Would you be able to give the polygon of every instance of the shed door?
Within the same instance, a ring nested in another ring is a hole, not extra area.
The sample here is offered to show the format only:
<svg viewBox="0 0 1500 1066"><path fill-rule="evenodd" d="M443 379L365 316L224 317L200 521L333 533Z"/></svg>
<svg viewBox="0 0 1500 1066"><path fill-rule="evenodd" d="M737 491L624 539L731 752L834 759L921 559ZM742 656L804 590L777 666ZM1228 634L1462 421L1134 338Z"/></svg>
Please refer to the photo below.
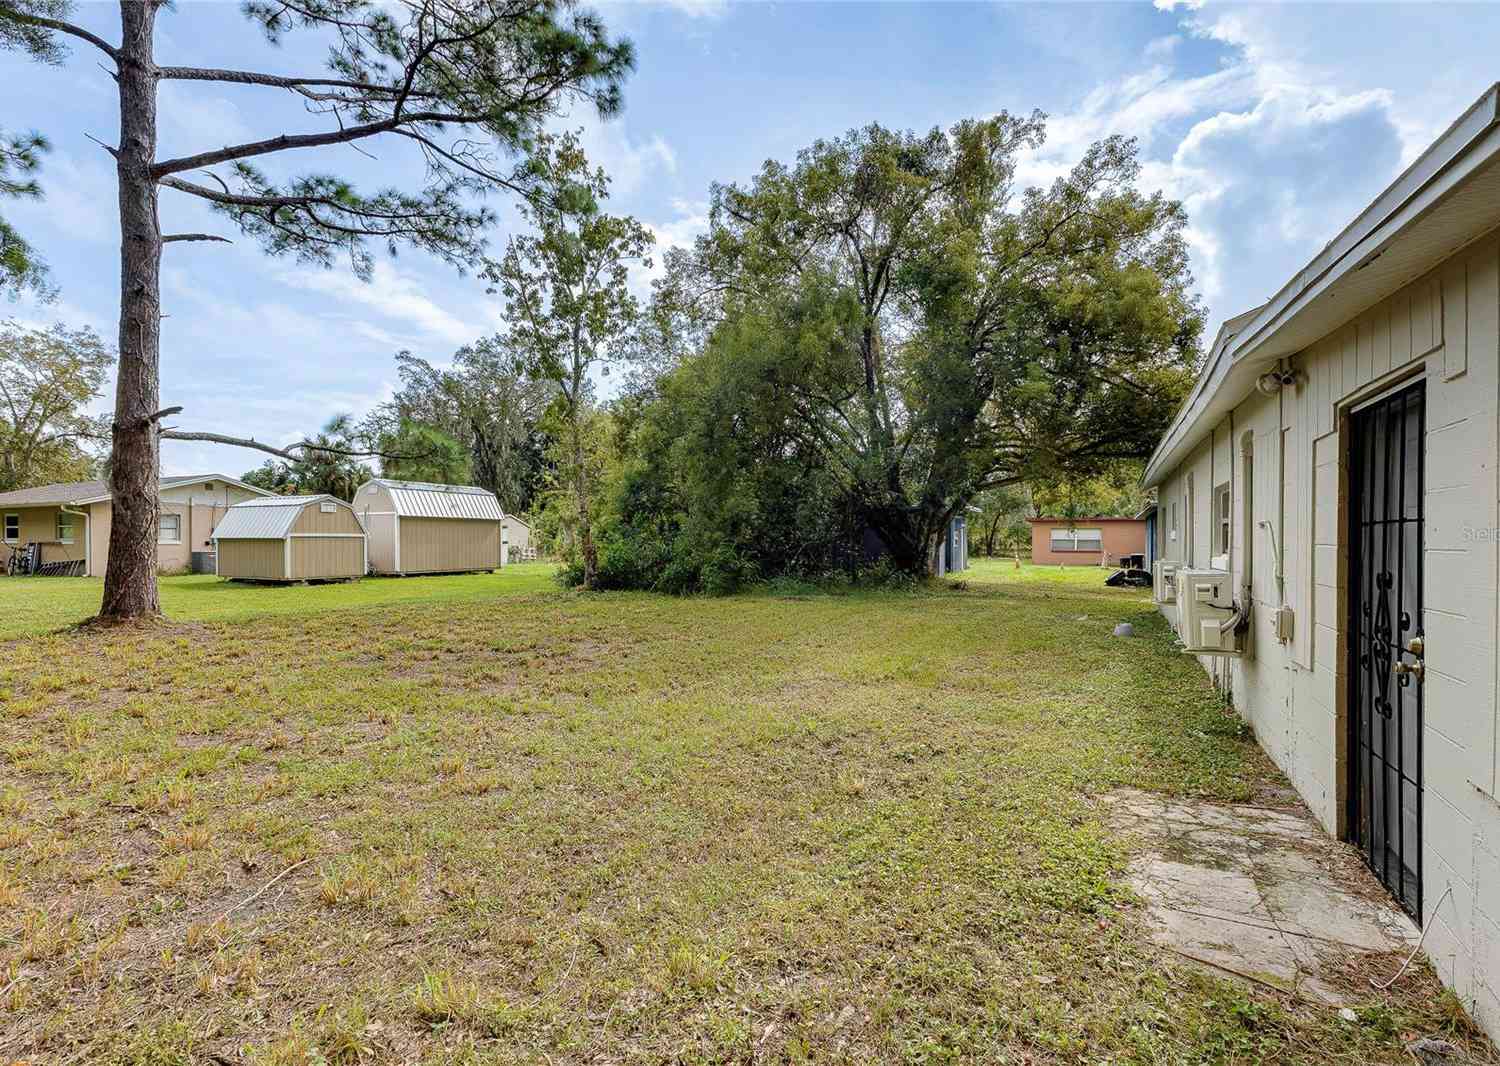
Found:
<svg viewBox="0 0 1500 1066"><path fill-rule="evenodd" d="M1421 917L1423 666L1422 662L1424 386L1419 384L1381 399L1351 417L1349 567L1349 833L1370 867L1409 913Z"/></svg>

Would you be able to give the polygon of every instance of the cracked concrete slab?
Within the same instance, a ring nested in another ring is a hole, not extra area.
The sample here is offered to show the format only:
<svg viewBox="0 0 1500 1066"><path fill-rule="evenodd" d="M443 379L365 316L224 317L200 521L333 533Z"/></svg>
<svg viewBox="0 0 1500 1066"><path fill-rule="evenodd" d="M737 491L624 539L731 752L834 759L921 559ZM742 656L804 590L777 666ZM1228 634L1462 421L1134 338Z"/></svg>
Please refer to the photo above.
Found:
<svg viewBox="0 0 1500 1066"><path fill-rule="evenodd" d="M1341 999L1324 977L1354 953L1409 951L1420 933L1347 847L1333 841L1304 810L1184 801L1124 788L1106 796L1112 825L1132 836L1137 851L1129 867L1129 883L1145 902L1155 939L1206 968L1250 977L1335 1004Z"/></svg>

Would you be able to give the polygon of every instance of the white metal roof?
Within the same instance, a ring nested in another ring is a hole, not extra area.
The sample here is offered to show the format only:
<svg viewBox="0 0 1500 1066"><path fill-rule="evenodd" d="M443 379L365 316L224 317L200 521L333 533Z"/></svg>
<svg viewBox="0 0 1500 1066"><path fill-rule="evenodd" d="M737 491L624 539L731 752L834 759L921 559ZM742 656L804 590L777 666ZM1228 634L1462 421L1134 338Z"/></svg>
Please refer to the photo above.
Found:
<svg viewBox="0 0 1500 1066"><path fill-rule="evenodd" d="M494 494L480 487L399 481L386 479L373 479L369 484L379 485L388 490L392 498L396 514L403 517L478 519L500 521L505 516Z"/></svg>
<svg viewBox="0 0 1500 1066"><path fill-rule="evenodd" d="M259 498L230 506L211 535L216 539L285 539L305 505L315 502L330 501L345 507L349 505L328 494Z"/></svg>
<svg viewBox="0 0 1500 1066"><path fill-rule="evenodd" d="M1254 386L1256 377L1431 269L1500 222L1500 84L1490 88L1352 222L1265 304L1224 324L1194 388L1148 462L1142 483L1156 486Z"/></svg>

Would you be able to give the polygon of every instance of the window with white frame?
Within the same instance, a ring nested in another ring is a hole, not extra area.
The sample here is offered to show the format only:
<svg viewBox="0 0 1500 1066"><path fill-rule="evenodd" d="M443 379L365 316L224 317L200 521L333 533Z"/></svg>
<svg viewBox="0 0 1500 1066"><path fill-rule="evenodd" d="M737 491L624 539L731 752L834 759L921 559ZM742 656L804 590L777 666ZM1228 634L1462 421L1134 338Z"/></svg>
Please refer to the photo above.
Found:
<svg viewBox="0 0 1500 1066"><path fill-rule="evenodd" d="M1102 530L1097 528L1068 528L1054 527L1050 533L1052 551L1080 551L1097 552L1102 550Z"/></svg>
<svg viewBox="0 0 1500 1066"><path fill-rule="evenodd" d="M164 544L181 544L181 516L176 514L161 514L159 518L159 533L158 542Z"/></svg>
<svg viewBox="0 0 1500 1066"><path fill-rule="evenodd" d="M15 513L4 514L4 531L3 538L6 543L15 543L19 540L20 524L20 515Z"/></svg>
<svg viewBox="0 0 1500 1066"><path fill-rule="evenodd" d="M63 544L72 544L74 540L74 528L75 516L67 512L59 510L56 516L56 539Z"/></svg>
<svg viewBox="0 0 1500 1066"><path fill-rule="evenodd" d="M1217 487L1215 491L1216 532L1216 554L1227 554L1231 551L1232 539L1232 498L1229 484L1225 483Z"/></svg>

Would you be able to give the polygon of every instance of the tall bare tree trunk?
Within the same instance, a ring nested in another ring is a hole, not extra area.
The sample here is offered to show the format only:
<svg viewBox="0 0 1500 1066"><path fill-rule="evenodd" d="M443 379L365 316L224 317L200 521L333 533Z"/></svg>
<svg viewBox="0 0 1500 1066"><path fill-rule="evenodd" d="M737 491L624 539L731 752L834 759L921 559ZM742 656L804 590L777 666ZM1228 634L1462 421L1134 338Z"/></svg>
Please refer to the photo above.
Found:
<svg viewBox="0 0 1500 1066"><path fill-rule="evenodd" d="M588 479L580 409L575 408L573 415L573 431L574 461L576 465L576 478L575 483L578 520L579 542L583 564L583 588L591 590L596 586L597 550L592 537Z"/></svg>
<svg viewBox="0 0 1500 1066"><path fill-rule="evenodd" d="M570 406L578 531L578 542L583 564L583 587L588 590L595 589L597 568L597 550L592 537L586 453L583 437L583 407L585 363L581 357L579 329L576 323L573 330L573 351L571 381L571 389L564 392Z"/></svg>
<svg viewBox="0 0 1500 1066"><path fill-rule="evenodd" d="M159 408L160 299L159 276L162 244L157 215L157 187L151 172L156 151L156 74L153 45L156 0L121 0L122 37L119 49L119 89L121 125L117 159L121 237L121 307L119 325L119 360L110 470L112 516L101 618L115 620L149 617L161 613L156 580L159 471L157 425L152 417Z"/></svg>

